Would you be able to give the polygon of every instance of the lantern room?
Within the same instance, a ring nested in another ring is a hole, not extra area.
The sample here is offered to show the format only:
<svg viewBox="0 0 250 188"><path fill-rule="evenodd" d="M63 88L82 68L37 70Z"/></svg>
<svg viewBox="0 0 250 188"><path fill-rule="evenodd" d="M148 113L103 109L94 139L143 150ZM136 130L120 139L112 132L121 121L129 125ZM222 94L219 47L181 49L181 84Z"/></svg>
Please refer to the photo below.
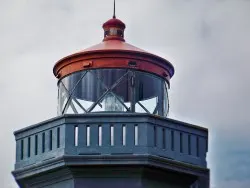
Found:
<svg viewBox="0 0 250 188"><path fill-rule="evenodd" d="M58 61L54 67L53 71L58 80L58 115L67 114L76 114L106 112L109 113L115 112L146 113L162 116L167 116L169 108L168 95L168 91L170 83L170 79L174 73L174 68L170 62L165 59L153 54L147 52L125 42L124 36L125 24L114 16L114 17L103 24L104 34L104 38L102 42L96 45L74 54L68 56Z"/></svg>

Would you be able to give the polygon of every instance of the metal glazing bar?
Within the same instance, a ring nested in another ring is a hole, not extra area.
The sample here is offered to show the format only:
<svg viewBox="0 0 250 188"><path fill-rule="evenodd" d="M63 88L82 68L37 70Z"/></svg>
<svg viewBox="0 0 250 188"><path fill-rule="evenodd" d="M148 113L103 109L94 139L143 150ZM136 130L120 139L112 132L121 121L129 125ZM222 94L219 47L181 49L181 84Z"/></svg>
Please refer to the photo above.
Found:
<svg viewBox="0 0 250 188"><path fill-rule="evenodd" d="M95 77L102 85L102 87L103 85L105 89L108 90L108 88L102 81L100 77L95 74L97 73L94 73L91 71L88 72L91 73L94 77L95 75ZM98 104L102 109L102 106L99 102Z"/></svg>
<svg viewBox="0 0 250 188"><path fill-rule="evenodd" d="M104 84L101 78L91 71L89 72L92 74L97 78L104 88L108 90L109 88L105 85L107 84ZM130 108L128 108L115 94L115 96L122 104L127 110L128 111L130 111ZM101 107L103 106L99 103L97 104ZM128 71L128 73L131 73L131 71ZM112 92L110 93L114 95L114 93Z"/></svg>
<svg viewBox="0 0 250 188"><path fill-rule="evenodd" d="M158 109L159 103L159 101L158 101L156 106L153 112L153 114L156 114Z"/></svg>
<svg viewBox="0 0 250 188"><path fill-rule="evenodd" d="M68 107L69 101L70 99L73 94L73 93L75 90L77 86L83 78L87 73L89 71L84 72L83 74L77 82L72 90L69 95L69 98L65 105L64 110L63 108L62 114L64 114L66 107L67 105Z"/></svg>
<svg viewBox="0 0 250 188"><path fill-rule="evenodd" d="M64 91L63 100L66 99L64 100L69 100L69 91L66 87L62 81L61 82L61 86L62 84ZM62 112L63 104L63 102L60 107L61 114L64 114ZM68 107L64 110L67 111Z"/></svg>
<svg viewBox="0 0 250 188"><path fill-rule="evenodd" d="M135 84L136 77L134 76L136 76L134 71L131 71L130 82L130 86L131 84L130 88L131 102L131 111L134 112L135 112L136 99Z"/></svg>
<svg viewBox="0 0 250 188"><path fill-rule="evenodd" d="M151 113L138 101L137 103L148 113Z"/></svg>
<svg viewBox="0 0 250 188"><path fill-rule="evenodd" d="M119 84L128 73L130 71L126 72L123 76L120 76L122 77L118 79L108 90L104 92L98 100L93 104L92 105L89 109L88 112L91 112L100 101L111 91Z"/></svg>
<svg viewBox="0 0 250 188"><path fill-rule="evenodd" d="M111 91L110 93L123 105L126 109L127 111L131 111L130 110L123 102L118 96L117 98L117 95Z"/></svg>
<svg viewBox="0 0 250 188"><path fill-rule="evenodd" d="M76 108L75 107L75 106L72 101L72 99L71 97L70 105L75 114L78 114L78 112Z"/></svg>
<svg viewBox="0 0 250 188"><path fill-rule="evenodd" d="M86 113L87 113L87 111L81 104L77 99L73 98L72 98L82 110Z"/></svg>
<svg viewBox="0 0 250 188"><path fill-rule="evenodd" d="M72 102L71 103L72 99L68 100L70 101L65 109L65 111L67 111L70 105L75 114L78 114L78 112L75 107L73 103Z"/></svg>
<svg viewBox="0 0 250 188"><path fill-rule="evenodd" d="M165 83L162 79L161 81L161 89L159 93L158 94L158 98L157 102L159 103L157 103L158 109L158 115L163 116L164 116L164 109L163 105L164 101L164 86L165 88L164 83Z"/></svg>
<svg viewBox="0 0 250 188"><path fill-rule="evenodd" d="M66 87L62 81L61 82L61 83L63 87L63 88L65 91L67 95L69 95L69 91Z"/></svg>
<svg viewBox="0 0 250 188"><path fill-rule="evenodd" d="M166 96L166 101L164 102L167 102L167 109L166 116L168 116L169 112L170 104L169 106L169 102L168 89L166 81L165 83L164 86L165 84Z"/></svg>
<svg viewBox="0 0 250 188"><path fill-rule="evenodd" d="M72 98L72 101L73 99L76 103L76 105L77 103L79 107L85 112L87 112L87 111L82 105L76 98ZM67 90L67 89L63 82L61 82L64 90L65 90L65 92L69 97L69 90Z"/></svg>

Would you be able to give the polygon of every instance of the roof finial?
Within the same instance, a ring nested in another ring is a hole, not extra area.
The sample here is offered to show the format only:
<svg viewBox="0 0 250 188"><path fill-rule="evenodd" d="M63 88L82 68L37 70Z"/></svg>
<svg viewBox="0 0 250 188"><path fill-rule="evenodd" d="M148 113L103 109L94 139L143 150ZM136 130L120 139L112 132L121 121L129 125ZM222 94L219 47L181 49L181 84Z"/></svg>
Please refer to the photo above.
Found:
<svg viewBox="0 0 250 188"><path fill-rule="evenodd" d="M115 12L116 10L115 7L116 9L115 0L114 1L114 9L113 16L114 20L116 17Z"/></svg>

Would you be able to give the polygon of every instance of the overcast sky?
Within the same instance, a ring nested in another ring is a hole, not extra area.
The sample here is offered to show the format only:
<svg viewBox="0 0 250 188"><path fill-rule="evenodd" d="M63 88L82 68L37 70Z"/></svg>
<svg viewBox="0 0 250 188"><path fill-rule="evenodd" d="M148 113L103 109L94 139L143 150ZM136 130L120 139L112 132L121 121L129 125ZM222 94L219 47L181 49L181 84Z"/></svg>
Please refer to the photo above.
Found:
<svg viewBox="0 0 250 188"><path fill-rule="evenodd" d="M211 170L211 188L245 188L250 187L250 84L250 0L117 0L117 17L124 21L127 26L125 33L126 41L136 46L164 57L172 62L175 67L176 72L171 82L170 99L170 117L209 128L209 146L208 163ZM65 56L83 49L100 42L103 36L102 23L112 17L112 0L0 0L0 117L1 121L0 142L1 149L0 162L0 187L7 188L16 188L17 186L11 174L14 168L15 152L15 142L13 131L44 120L56 116L57 92L56 80L51 71L56 61Z"/></svg>

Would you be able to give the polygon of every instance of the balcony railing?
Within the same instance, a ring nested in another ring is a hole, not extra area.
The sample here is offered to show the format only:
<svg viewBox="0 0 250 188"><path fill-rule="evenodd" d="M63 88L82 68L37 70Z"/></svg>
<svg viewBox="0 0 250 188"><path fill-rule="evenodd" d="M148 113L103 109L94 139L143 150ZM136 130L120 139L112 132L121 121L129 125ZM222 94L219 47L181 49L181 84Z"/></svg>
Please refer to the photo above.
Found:
<svg viewBox="0 0 250 188"><path fill-rule="evenodd" d="M115 155L119 156L126 155L147 155L156 156L201 167L206 168L206 160L208 133L207 129L177 121L146 114L129 114L125 113L117 114L98 114L72 115L64 115L15 132L16 140L16 161L15 170L16 170L63 156L87 156L89 157L99 155Z"/></svg>

